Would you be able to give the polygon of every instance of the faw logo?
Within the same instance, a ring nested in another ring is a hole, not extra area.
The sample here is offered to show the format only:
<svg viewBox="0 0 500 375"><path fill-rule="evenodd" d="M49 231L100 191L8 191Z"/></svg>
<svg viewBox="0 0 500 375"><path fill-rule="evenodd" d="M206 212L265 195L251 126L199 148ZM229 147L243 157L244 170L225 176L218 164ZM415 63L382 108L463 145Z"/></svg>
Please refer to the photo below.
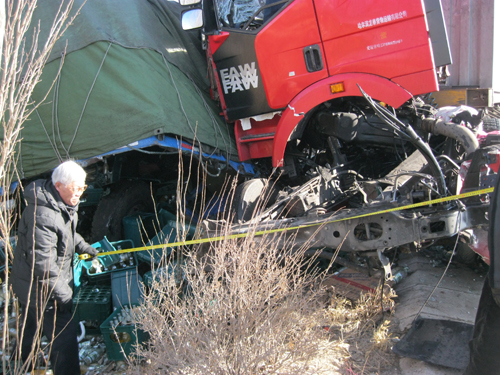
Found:
<svg viewBox="0 0 500 375"><path fill-rule="evenodd" d="M222 69L220 70L220 74L224 91L225 94L232 93L239 91L249 90L251 87L256 88L258 87L258 78L257 71L255 67L255 62L249 63L251 64L238 65L238 68L234 67Z"/></svg>

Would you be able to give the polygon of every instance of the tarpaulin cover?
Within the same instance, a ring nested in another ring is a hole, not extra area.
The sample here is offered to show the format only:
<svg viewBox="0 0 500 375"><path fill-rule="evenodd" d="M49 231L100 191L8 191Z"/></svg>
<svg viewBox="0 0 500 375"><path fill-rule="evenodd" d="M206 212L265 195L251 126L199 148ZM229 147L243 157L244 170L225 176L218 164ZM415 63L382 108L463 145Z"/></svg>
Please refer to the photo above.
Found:
<svg viewBox="0 0 500 375"><path fill-rule="evenodd" d="M228 126L219 116L219 110L208 94L207 68L196 31L187 33L180 28L181 8L179 4L163 0L75 0L72 12L81 7L80 13L56 45L43 71L41 82L36 86L33 98L38 102L49 92L48 97L24 125L22 132L21 155L19 169L21 176L27 178L56 167L61 159L84 159L105 153L138 140L162 133L179 136L189 140L197 139L201 143L215 148L235 159L237 151ZM43 0L37 7L32 24L40 22L42 41L50 28L61 0ZM57 76L62 62L61 74Z"/></svg>

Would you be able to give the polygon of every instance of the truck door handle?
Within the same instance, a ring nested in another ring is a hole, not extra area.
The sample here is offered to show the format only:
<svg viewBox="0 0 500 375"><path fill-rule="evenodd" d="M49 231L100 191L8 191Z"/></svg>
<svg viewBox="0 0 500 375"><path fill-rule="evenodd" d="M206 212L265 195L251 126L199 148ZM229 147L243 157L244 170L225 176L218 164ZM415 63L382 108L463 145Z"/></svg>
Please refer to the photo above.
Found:
<svg viewBox="0 0 500 375"><path fill-rule="evenodd" d="M308 72L312 72L319 71L323 69L323 64L320 46L316 44L314 45L308 46L303 49L304 57L306 65Z"/></svg>

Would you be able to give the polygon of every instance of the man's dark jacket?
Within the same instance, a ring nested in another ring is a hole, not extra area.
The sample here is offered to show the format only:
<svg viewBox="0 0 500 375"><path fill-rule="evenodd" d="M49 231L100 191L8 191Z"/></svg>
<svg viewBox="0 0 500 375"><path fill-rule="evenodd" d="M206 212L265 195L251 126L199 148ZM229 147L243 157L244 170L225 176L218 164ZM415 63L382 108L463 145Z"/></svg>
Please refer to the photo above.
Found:
<svg viewBox="0 0 500 375"><path fill-rule="evenodd" d="M68 303L72 300L73 292L73 262L75 252L79 254L86 253L92 255L97 254L97 250L92 247L76 232L77 218L77 207L68 206L64 203L54 185L50 180L36 180L27 186L24 192L25 198L28 204L23 213L18 228L18 236L14 254L11 279L14 292L21 303L27 306L28 298L37 305L36 297L40 301L47 301L47 298L54 299L61 303Z"/></svg>

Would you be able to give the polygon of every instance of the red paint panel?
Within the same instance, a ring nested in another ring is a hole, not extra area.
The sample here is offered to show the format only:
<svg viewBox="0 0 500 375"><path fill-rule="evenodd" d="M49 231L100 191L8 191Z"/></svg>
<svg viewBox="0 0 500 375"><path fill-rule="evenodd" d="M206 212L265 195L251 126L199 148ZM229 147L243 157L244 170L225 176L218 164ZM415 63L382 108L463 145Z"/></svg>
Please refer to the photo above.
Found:
<svg viewBox="0 0 500 375"><path fill-rule="evenodd" d="M245 131L242 128L240 119L235 122L235 135L240 161L268 157L272 156L273 142L277 126L281 116L278 114L271 119L257 121L253 118L250 119L251 128Z"/></svg>
<svg viewBox="0 0 500 375"><path fill-rule="evenodd" d="M331 75L350 72L360 72L369 73L391 78L434 68L431 46L426 29L426 23L424 18L418 18L367 32L353 34L340 38L323 42L328 59L328 68ZM424 30L424 33L410 32L407 30Z"/></svg>
<svg viewBox="0 0 500 375"><path fill-rule="evenodd" d="M318 43L324 55L312 0L295 0L259 32L256 38L255 45L256 52L263 82L270 107L276 109L286 107L293 97L311 84L327 76L326 63L324 60L325 69L311 73L307 71L302 48Z"/></svg>
<svg viewBox="0 0 500 375"><path fill-rule="evenodd" d="M424 8L421 0L365 0L361 1L357 0L314 0L316 8L320 30L323 41L327 41L353 34L360 34L366 32L370 32L391 25L404 22L412 18L424 16ZM407 30L408 34L412 33Z"/></svg>
<svg viewBox="0 0 500 375"><path fill-rule="evenodd" d="M228 32L223 31L219 34L215 35L209 35L208 38L209 42L208 44L210 48L210 55L213 55L217 50L225 41L229 36Z"/></svg>
<svg viewBox="0 0 500 375"><path fill-rule="evenodd" d="M257 141L242 144L238 143L238 150L240 161L243 161L255 159L269 157L272 155L273 145L273 138L269 139L264 139Z"/></svg>
<svg viewBox="0 0 500 375"><path fill-rule="evenodd" d="M362 7L356 7L357 1L323 0L315 0L320 28L327 60L330 75L353 72L371 73L391 79L434 69L432 53L423 6L421 0L415 0L402 2L397 0L385 1L378 0L364 1ZM437 90L434 78L424 83L408 79L399 81L411 86L403 86L414 94Z"/></svg>
<svg viewBox="0 0 500 375"><path fill-rule="evenodd" d="M397 83L408 90L413 96L424 94L435 91L439 91L439 86L436 73L434 69L433 69L421 72L394 78L393 81Z"/></svg>

